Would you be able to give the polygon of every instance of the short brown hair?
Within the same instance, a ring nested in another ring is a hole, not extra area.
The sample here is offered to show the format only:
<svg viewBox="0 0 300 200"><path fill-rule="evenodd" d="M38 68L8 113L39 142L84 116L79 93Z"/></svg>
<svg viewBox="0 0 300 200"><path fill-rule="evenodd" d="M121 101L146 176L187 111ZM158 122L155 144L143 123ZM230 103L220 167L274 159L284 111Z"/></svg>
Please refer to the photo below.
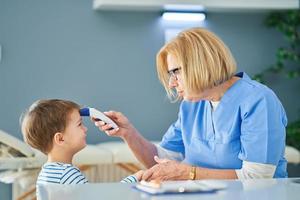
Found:
<svg viewBox="0 0 300 200"><path fill-rule="evenodd" d="M53 138L56 132L64 132L67 125L70 113L74 110L79 110L80 106L73 102L67 100L53 99L47 100L39 100L32 104L29 108L21 117L21 127L24 139L29 145L41 151L46 154L52 149L53 143Z"/></svg>
<svg viewBox="0 0 300 200"><path fill-rule="evenodd" d="M208 89L218 85L230 79L236 73L236 63L228 47L224 44L222 40L213 33L203 28L192 28L181 32L181 33L172 40L163 46L157 54L157 70L159 78L163 85L170 99L180 100L179 98L169 86L169 79L167 61L168 54L175 56L181 68L181 73L185 92L189 94L198 94L202 92L206 89Z"/></svg>

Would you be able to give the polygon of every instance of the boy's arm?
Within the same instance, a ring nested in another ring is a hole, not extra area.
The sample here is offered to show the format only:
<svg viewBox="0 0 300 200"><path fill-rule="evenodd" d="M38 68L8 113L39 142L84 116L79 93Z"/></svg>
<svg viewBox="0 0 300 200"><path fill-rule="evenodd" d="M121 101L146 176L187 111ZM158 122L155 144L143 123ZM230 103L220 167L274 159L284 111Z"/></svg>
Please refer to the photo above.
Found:
<svg viewBox="0 0 300 200"><path fill-rule="evenodd" d="M141 170L139 171L134 174L128 176L119 182L124 183L135 183L140 181L144 172L144 170Z"/></svg>

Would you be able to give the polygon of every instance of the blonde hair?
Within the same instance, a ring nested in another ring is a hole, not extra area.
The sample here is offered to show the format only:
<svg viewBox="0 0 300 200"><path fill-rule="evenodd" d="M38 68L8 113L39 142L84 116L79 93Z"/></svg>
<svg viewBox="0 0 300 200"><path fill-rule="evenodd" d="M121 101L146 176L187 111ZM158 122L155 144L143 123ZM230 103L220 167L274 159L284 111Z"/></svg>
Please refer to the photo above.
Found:
<svg viewBox="0 0 300 200"><path fill-rule="evenodd" d="M53 138L56 132L64 132L66 128L69 118L70 113L74 110L79 110L79 105L73 102L65 100L53 99L48 100L39 100L32 104L28 110L22 115L20 119L21 123L21 127L25 142L26 142L31 146L41 151L46 154L52 149L53 143Z"/></svg>
<svg viewBox="0 0 300 200"><path fill-rule="evenodd" d="M184 91L187 94L197 95L205 90L218 85L230 79L236 73L236 63L228 47L223 43L221 39L211 32L203 28L192 28L179 33L179 35L161 48L156 57L158 76L166 91L169 98L176 101L180 99L176 94L169 86L169 80L167 60L168 53L176 58L181 68L181 77L183 83Z"/></svg>

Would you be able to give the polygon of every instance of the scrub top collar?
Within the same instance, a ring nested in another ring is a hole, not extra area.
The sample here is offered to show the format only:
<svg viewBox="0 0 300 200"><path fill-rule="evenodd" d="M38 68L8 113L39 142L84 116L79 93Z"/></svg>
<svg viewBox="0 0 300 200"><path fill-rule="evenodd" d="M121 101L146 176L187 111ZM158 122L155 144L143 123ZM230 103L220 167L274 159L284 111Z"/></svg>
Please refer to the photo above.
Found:
<svg viewBox="0 0 300 200"><path fill-rule="evenodd" d="M233 100L234 98L237 94L236 93L237 90L235 88L244 81L248 82L252 80L251 79L245 72L239 72L234 75L240 78L240 79L235 82L224 94L221 99L218 105L218 107L222 107L224 103L225 104L226 104ZM198 103L196 102L186 100L182 100L184 101L191 104ZM216 110L218 110L217 108Z"/></svg>
<svg viewBox="0 0 300 200"><path fill-rule="evenodd" d="M251 78L244 72L239 72L234 75L238 77L239 77L245 80L251 80Z"/></svg>
<svg viewBox="0 0 300 200"><path fill-rule="evenodd" d="M251 81L251 78L244 72L238 72L238 73L234 75L240 78L239 80L238 80L229 88L228 89L224 94L220 101L220 104L222 104L230 102L235 96L236 94L237 96L235 88L244 81Z"/></svg>

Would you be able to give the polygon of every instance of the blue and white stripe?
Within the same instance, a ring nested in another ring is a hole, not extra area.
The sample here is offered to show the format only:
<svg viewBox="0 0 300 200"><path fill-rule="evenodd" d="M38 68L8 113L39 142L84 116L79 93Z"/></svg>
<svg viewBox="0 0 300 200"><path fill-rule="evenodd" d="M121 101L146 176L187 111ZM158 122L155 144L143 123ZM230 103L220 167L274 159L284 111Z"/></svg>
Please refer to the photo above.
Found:
<svg viewBox="0 0 300 200"><path fill-rule="evenodd" d="M134 183L139 182L135 176L133 175L129 175L131 176L128 176L119 182L124 183Z"/></svg>
<svg viewBox="0 0 300 200"><path fill-rule="evenodd" d="M37 185L42 184L50 183L63 184L83 184L88 183L87 179L85 177L80 171L78 168L70 164L61 163L57 162L52 162L54 163L45 163L42 168L41 172L39 174L37 181Z"/></svg>

